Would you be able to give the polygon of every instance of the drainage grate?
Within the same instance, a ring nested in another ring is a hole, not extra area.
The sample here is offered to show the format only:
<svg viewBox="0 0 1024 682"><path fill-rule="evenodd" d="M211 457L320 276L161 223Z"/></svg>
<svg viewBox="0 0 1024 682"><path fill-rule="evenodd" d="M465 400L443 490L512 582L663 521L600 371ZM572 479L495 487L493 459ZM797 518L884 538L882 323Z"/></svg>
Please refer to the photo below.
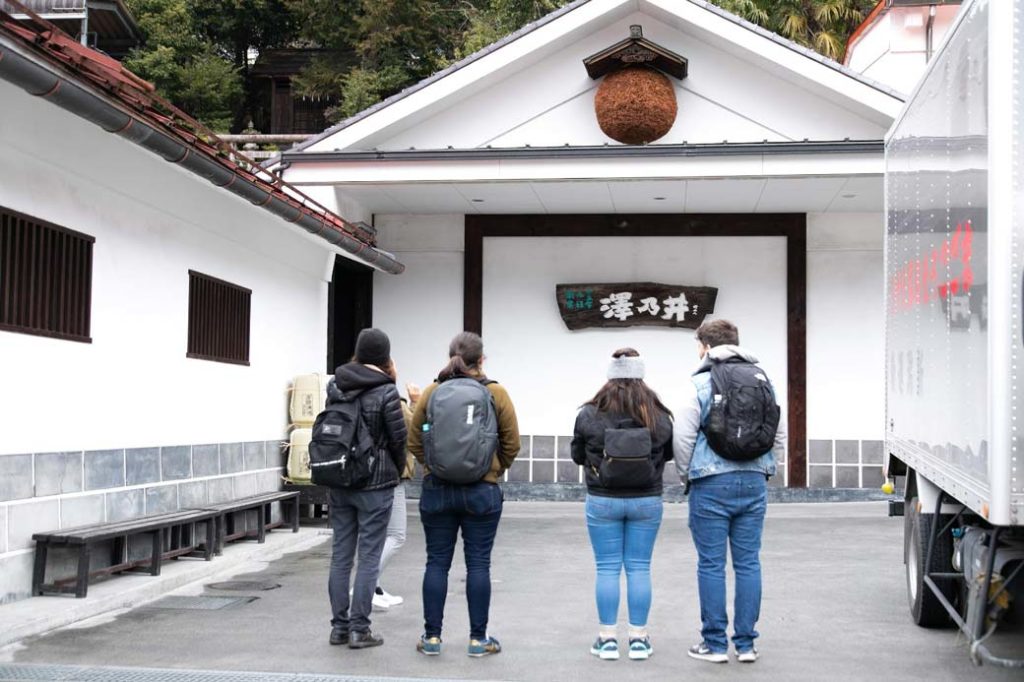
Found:
<svg viewBox="0 0 1024 682"><path fill-rule="evenodd" d="M258 597L230 597L208 596L168 596L145 606L145 608L156 609L181 610L218 610L238 604L249 603L258 599Z"/></svg>
<svg viewBox="0 0 1024 682"><path fill-rule="evenodd" d="M281 584L265 581L227 581L207 584L206 587L213 590L224 591L267 591L280 588Z"/></svg>
<svg viewBox="0 0 1024 682"><path fill-rule="evenodd" d="M227 671L100 667L59 665L15 664L0 663L0 682L30 680L40 680L70 682L443 682L437 679L315 674Z"/></svg>

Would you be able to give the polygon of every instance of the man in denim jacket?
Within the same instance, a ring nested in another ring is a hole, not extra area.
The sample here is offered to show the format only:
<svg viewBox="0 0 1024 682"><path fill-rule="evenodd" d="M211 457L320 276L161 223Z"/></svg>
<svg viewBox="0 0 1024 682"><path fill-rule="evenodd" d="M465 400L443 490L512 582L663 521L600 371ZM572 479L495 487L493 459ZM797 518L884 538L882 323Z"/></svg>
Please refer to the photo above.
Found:
<svg viewBox="0 0 1024 682"><path fill-rule="evenodd" d="M776 459L785 458L785 424L781 419L772 450L753 460L733 461L719 456L709 445L701 426L706 422L712 401L710 369L713 364L736 358L756 363L756 358L739 346L738 329L727 320L715 320L701 325L696 334L701 363L692 378L694 391L683 407L675 413L673 444L677 469L689 495L689 525L698 555L698 579L703 641L688 650L690 657L714 663L726 663L728 650L725 571L727 544L731 547L735 581L733 640L737 661L751 663L759 656L754 644L761 599L761 573L759 556L767 496L767 479L776 473Z"/></svg>

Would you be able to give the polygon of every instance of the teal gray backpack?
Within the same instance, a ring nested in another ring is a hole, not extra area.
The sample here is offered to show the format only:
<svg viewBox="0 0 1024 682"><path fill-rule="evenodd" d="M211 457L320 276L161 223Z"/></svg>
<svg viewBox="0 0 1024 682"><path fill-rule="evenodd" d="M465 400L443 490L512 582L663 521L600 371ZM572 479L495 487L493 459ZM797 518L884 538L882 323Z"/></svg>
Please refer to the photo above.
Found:
<svg viewBox="0 0 1024 682"><path fill-rule="evenodd" d="M440 383L431 394L427 405L426 420L422 428L424 454L427 467L434 476L449 483L466 484L478 482L488 473L498 446L497 418L492 394L485 386L495 381L456 377Z"/></svg>

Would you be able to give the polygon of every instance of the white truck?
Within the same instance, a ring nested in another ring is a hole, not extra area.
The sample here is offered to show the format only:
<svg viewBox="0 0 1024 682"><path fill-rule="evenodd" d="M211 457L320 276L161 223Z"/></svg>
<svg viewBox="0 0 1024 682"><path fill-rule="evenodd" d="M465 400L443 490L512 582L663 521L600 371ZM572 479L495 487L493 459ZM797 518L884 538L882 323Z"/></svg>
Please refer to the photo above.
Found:
<svg viewBox="0 0 1024 682"><path fill-rule="evenodd" d="M1018 644L1024 616L1024 254L1024 3L1013 0L967 0L946 40L885 139L886 244L886 477L904 477L904 502L891 505L893 515L904 514L906 575L912 620L924 627L957 626L967 634L974 662L1024 668Z"/></svg>

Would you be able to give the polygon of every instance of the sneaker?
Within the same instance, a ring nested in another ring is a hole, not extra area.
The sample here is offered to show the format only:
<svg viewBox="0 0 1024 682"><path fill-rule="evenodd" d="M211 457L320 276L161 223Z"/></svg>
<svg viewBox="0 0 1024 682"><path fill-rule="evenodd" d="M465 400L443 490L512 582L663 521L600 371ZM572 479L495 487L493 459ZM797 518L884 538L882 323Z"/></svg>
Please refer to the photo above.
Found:
<svg viewBox="0 0 1024 682"><path fill-rule="evenodd" d="M418 652L428 656L435 656L440 655L442 640L438 637L428 637L425 633L417 643L416 648Z"/></svg>
<svg viewBox="0 0 1024 682"><path fill-rule="evenodd" d="M349 643L349 632L338 627L334 627L331 631L329 641L331 645L344 645Z"/></svg>
<svg viewBox="0 0 1024 682"><path fill-rule="evenodd" d="M381 646L384 642L383 637L369 630L363 632L355 631L349 632L349 638L348 647L351 649L360 649Z"/></svg>
<svg viewBox="0 0 1024 682"><path fill-rule="evenodd" d="M390 606L396 606L401 604L404 602L404 598L400 596L390 594L377 586L375 594L381 597L385 603L386 603Z"/></svg>
<svg viewBox="0 0 1024 682"><path fill-rule="evenodd" d="M736 651L736 658L738 662L747 663L752 663L758 660L759 654L755 647L743 652Z"/></svg>
<svg viewBox="0 0 1024 682"><path fill-rule="evenodd" d="M643 638L631 638L629 642L629 650L628 655L631 660L647 660L653 653L653 649L648 636Z"/></svg>
<svg viewBox="0 0 1024 682"><path fill-rule="evenodd" d="M473 657L483 657L501 652L501 645L494 637L488 637L482 640L474 639L470 640L467 652L468 656Z"/></svg>
<svg viewBox="0 0 1024 682"><path fill-rule="evenodd" d="M692 658L713 663L728 663L728 657L726 653L719 653L713 652L703 641L701 643L693 646L688 649L687 654Z"/></svg>
<svg viewBox="0 0 1024 682"><path fill-rule="evenodd" d="M387 611L390 607L391 603L383 594L374 593L372 600L372 606L374 610L381 611Z"/></svg>
<svg viewBox="0 0 1024 682"><path fill-rule="evenodd" d="M591 654L597 656L602 660L619 660L619 650L617 640L613 638L609 639L602 639L599 637L594 643L591 648Z"/></svg>

